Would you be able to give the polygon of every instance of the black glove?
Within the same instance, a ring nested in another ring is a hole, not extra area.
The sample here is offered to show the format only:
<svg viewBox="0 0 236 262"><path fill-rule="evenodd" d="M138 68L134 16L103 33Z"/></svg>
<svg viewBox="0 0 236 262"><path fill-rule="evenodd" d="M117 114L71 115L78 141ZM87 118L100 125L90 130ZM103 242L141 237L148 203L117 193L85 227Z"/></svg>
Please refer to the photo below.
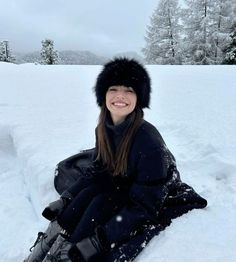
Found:
<svg viewBox="0 0 236 262"><path fill-rule="evenodd" d="M69 252L69 257L73 257L77 256L80 260L79 261L87 261L91 262L94 261L98 261L99 258L102 258L103 255L110 250L110 246L106 238L103 228L99 227L95 230L95 235L92 236L84 239L74 245Z"/></svg>
<svg viewBox="0 0 236 262"><path fill-rule="evenodd" d="M107 176L108 172L107 168L99 161L95 160L96 161L93 161L91 165L87 167L85 174L85 176L90 177L97 178L95 177Z"/></svg>
<svg viewBox="0 0 236 262"><path fill-rule="evenodd" d="M61 196L60 199L57 200L52 202L43 210L42 215L47 219L51 221L55 219L58 215L62 213L62 212L65 208L70 203L73 198L71 194L68 191L64 191Z"/></svg>

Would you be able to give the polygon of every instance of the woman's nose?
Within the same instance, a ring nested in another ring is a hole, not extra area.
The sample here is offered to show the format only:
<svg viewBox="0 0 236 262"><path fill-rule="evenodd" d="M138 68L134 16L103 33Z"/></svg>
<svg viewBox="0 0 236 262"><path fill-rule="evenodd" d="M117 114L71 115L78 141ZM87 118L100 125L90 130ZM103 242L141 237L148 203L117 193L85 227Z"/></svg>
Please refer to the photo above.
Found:
<svg viewBox="0 0 236 262"><path fill-rule="evenodd" d="M120 99L124 99L124 93L119 91L118 93L117 91L116 97L119 97Z"/></svg>

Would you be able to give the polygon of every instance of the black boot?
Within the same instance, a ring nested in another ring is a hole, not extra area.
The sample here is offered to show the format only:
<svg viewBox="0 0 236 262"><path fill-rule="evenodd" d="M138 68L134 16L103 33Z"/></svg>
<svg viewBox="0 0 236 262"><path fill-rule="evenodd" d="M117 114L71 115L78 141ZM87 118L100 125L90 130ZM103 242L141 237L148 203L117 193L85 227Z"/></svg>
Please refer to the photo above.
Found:
<svg viewBox="0 0 236 262"><path fill-rule="evenodd" d="M22 262L42 262L45 257L47 253L50 249L54 242L57 238L62 229L58 223L57 220L51 221L45 233L41 232L38 233L38 236L34 244L30 249L31 254L30 252L29 256Z"/></svg>
<svg viewBox="0 0 236 262"><path fill-rule="evenodd" d="M43 261L44 262L58 262L56 261L65 262L70 262L75 261L68 257L70 256L68 255L70 250L73 245L73 244L66 239L65 236L64 236L60 234L55 241L48 253Z"/></svg>

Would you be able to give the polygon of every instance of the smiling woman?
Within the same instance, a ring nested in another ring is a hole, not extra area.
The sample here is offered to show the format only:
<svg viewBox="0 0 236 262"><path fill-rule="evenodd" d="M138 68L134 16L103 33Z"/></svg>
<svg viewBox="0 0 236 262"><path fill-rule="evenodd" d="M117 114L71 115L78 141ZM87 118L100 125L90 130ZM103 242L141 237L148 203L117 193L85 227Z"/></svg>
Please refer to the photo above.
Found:
<svg viewBox="0 0 236 262"><path fill-rule="evenodd" d="M132 87L118 86L113 86L108 89L108 90L106 94L106 106L110 112L112 120L114 124L115 125L119 124L124 121L127 115L131 113L135 108L137 100L137 96Z"/></svg>
<svg viewBox="0 0 236 262"><path fill-rule="evenodd" d="M101 109L97 126L95 131L96 135L96 145L93 151L93 159L74 183L64 191L59 199L49 204L43 211L43 216L51 221L46 231L39 233L32 252L24 262L39 262L60 261L69 262L77 261L82 262L86 261L117 262L132 261L151 238L170 224L172 219L185 213L194 208L204 208L208 202L202 198L189 186L181 182L174 157L167 147L161 135L153 125L143 119L143 109L149 106L151 88L149 75L145 68L135 60L124 58L117 58L105 64L97 78L94 90L96 95L98 105Z"/></svg>

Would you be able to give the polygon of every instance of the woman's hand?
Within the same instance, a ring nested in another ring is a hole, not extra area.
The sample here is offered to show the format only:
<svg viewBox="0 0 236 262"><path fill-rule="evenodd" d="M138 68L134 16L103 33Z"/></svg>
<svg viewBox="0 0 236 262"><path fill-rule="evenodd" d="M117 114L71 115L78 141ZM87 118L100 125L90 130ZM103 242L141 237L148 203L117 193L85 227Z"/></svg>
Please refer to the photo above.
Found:
<svg viewBox="0 0 236 262"><path fill-rule="evenodd" d="M64 191L61 196L60 199L57 200L52 202L43 210L42 215L47 219L51 221L55 219L58 215L62 213L62 211L66 208L73 198L71 194L67 191Z"/></svg>

